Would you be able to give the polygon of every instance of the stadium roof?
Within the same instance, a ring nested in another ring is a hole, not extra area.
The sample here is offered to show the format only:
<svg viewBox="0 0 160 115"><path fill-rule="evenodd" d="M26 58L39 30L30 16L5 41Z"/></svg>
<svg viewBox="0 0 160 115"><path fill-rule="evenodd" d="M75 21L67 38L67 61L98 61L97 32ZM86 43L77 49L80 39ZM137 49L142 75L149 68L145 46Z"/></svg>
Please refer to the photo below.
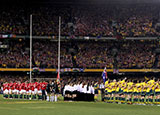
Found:
<svg viewBox="0 0 160 115"><path fill-rule="evenodd" d="M147 3L160 2L160 0L33 0L31 1L40 2L54 2L65 3L69 2L76 3L80 2L87 3L104 3L109 2L112 3L110 2L117 3L127 3L125 2L130 3Z"/></svg>
<svg viewBox="0 0 160 115"><path fill-rule="evenodd" d="M97 4L98 2L98 4L111 3L160 3L160 0L34 0L30 1L26 0L13 0L15 1L7 0L2 0L1 3L13 3L11 4L16 3L80 3L87 4L92 3L93 5L93 3Z"/></svg>

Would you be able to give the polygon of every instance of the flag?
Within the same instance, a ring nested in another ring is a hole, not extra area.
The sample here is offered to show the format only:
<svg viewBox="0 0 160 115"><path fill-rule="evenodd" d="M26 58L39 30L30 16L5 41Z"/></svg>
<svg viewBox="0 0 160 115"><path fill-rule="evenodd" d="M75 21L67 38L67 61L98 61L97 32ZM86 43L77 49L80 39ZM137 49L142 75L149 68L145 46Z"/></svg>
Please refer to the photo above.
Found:
<svg viewBox="0 0 160 115"><path fill-rule="evenodd" d="M60 85L60 74L59 73L61 72L58 72L57 77L57 81L56 79L58 85L59 83Z"/></svg>
<svg viewBox="0 0 160 115"><path fill-rule="evenodd" d="M145 76L145 80L149 80L149 78Z"/></svg>
<svg viewBox="0 0 160 115"><path fill-rule="evenodd" d="M106 68L105 66L103 73L102 71L102 77L105 84L106 79L108 78Z"/></svg>
<svg viewBox="0 0 160 115"><path fill-rule="evenodd" d="M119 69L113 69L113 74L119 74Z"/></svg>
<svg viewBox="0 0 160 115"><path fill-rule="evenodd" d="M84 72L84 69L82 68L80 68L80 72Z"/></svg>

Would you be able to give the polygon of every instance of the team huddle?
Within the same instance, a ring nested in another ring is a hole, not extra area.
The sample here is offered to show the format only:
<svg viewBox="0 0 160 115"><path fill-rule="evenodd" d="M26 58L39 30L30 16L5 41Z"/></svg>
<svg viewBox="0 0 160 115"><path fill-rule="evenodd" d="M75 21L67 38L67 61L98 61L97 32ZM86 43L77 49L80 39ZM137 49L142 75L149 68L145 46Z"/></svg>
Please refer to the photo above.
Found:
<svg viewBox="0 0 160 115"><path fill-rule="evenodd" d="M26 99L42 99L46 98L44 97L47 84L46 82L39 82L41 83L36 82L32 83L26 82L23 83L19 82L14 82L16 83L10 82L12 83L4 83L3 86L3 92L4 98L11 98Z"/></svg>
<svg viewBox="0 0 160 115"><path fill-rule="evenodd" d="M113 80L107 80L105 83L105 101L108 102L126 103L130 103L131 104L135 103L144 104L160 104L160 82L159 80L155 81L154 77L152 80L144 81L131 81L127 80L126 82L126 78L124 79L119 81Z"/></svg>

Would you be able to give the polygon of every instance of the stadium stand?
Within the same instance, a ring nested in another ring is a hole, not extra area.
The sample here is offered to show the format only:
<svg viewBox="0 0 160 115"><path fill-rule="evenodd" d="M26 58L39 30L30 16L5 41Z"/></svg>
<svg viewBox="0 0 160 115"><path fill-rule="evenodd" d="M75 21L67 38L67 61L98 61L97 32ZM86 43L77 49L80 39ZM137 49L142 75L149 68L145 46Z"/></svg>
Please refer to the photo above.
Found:
<svg viewBox="0 0 160 115"><path fill-rule="evenodd" d="M32 6L24 8L16 7L13 6L8 8L4 7L1 8L2 14L0 18L0 33L11 34L24 35L29 34L29 18L26 17L30 15L28 14L33 14L33 35L42 36L47 35L45 36L52 35L58 35L58 15L62 16L62 28L61 32L62 36L70 36L72 33L76 36L90 36L99 37L106 36L104 37L112 36L110 37L116 36L117 33L125 37L142 37L146 36L151 37L159 35L159 32L156 31L156 25L159 19L158 13L159 9L158 5L148 4L141 4L136 6L115 5L111 5L98 7L93 5L89 6L70 6L65 5L61 6L59 5L51 7L47 7L43 6L40 7ZM69 27L69 23L73 23L73 26Z"/></svg>
<svg viewBox="0 0 160 115"><path fill-rule="evenodd" d="M74 41L74 44L70 45L69 41L67 42L63 42L62 40L61 55L61 68L74 68L85 68L102 69L106 66L109 69L113 69L114 61L114 57L112 54L112 49L116 47L118 49L117 60L118 68L123 69L149 69L154 67L155 59L155 54L156 56L155 50L158 46L158 42L155 40L132 40L120 41L115 41L111 40L113 41L105 41L107 42L101 41L84 41L78 42L80 41ZM25 44L29 43L25 41L9 40L9 49L8 49L0 54L0 67L3 68L29 68L29 51L27 51L27 45ZM33 67L46 68L56 68L57 66L57 42L50 42L50 40L36 40L33 44ZM69 50L74 47L76 51L75 51L73 56ZM158 60L158 68L160 67L160 63Z"/></svg>

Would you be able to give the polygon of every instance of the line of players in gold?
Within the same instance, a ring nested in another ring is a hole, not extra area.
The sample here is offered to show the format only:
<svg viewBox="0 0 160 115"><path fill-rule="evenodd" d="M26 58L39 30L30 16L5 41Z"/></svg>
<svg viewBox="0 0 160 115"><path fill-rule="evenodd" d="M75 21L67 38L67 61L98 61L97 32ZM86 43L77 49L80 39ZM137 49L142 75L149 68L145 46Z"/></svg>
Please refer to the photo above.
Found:
<svg viewBox="0 0 160 115"><path fill-rule="evenodd" d="M136 81L126 80L126 78L125 78L122 80L117 81L114 79L115 80L110 80L108 79L105 83L105 101L108 102L124 103L133 104L160 104L160 83L159 79L157 80L154 78L150 80L140 81Z"/></svg>

